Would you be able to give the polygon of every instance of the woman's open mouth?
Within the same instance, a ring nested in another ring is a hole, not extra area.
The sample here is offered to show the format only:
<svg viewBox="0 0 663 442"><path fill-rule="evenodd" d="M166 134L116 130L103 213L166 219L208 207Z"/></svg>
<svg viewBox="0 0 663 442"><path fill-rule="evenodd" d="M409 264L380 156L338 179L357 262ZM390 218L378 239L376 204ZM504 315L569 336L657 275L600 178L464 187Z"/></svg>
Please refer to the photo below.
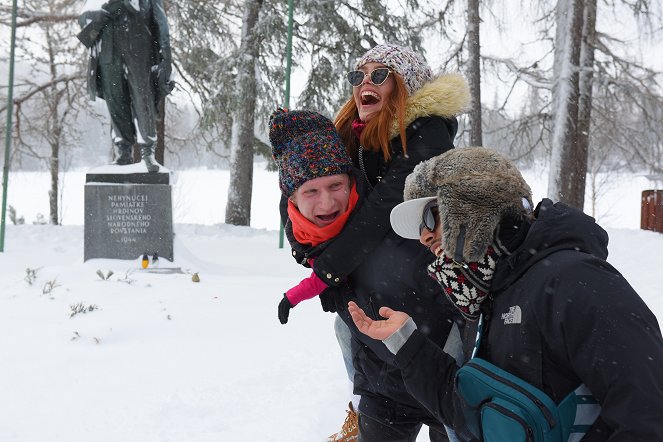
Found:
<svg viewBox="0 0 663 442"><path fill-rule="evenodd" d="M381 97L376 93L372 91L363 91L360 98L361 100L361 104L364 105L370 106L378 103L381 101Z"/></svg>

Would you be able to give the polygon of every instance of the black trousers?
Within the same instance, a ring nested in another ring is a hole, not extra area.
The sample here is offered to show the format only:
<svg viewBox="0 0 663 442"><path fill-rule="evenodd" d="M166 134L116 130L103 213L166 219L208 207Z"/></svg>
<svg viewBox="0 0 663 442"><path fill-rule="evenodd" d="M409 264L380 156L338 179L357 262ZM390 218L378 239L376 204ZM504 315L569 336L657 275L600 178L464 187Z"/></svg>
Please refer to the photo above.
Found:
<svg viewBox="0 0 663 442"><path fill-rule="evenodd" d="M405 421L401 422L382 422L359 413L359 437L358 442L415 442L423 424L420 422ZM443 426L432 422L429 428L429 436L431 442L448 442L449 439Z"/></svg>
<svg viewBox="0 0 663 442"><path fill-rule="evenodd" d="M149 59L146 55L145 59L133 60L125 64L121 59L112 64L99 63L99 68L103 93L108 109L111 121L113 143L119 147L125 147L129 148L136 143L141 145L152 146L156 140L156 110L154 102L154 90L150 74L150 64Z"/></svg>
<svg viewBox="0 0 663 442"><path fill-rule="evenodd" d="M415 442L423 424L429 426L429 434L431 442L449 442L445 426L422 408L414 407L383 397L362 393L359 408L359 442Z"/></svg>

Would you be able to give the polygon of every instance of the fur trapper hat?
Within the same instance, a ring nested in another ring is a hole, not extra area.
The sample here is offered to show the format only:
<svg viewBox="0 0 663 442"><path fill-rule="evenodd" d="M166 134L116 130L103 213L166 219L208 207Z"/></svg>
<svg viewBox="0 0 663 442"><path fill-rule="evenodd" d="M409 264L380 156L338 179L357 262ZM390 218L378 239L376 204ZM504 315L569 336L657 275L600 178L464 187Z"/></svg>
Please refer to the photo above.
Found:
<svg viewBox="0 0 663 442"><path fill-rule="evenodd" d="M288 111L283 109L278 109L270 116L269 127L269 137L272 148L272 156L279 169L279 185L284 195L289 197L305 182L315 178L351 172L352 168L352 161L333 124L330 120L316 112L301 110Z"/></svg>
<svg viewBox="0 0 663 442"><path fill-rule="evenodd" d="M432 79L432 72L430 67L424 58L409 48L392 44L386 43L375 46L364 54L356 63L355 70L370 62L381 63L401 75L404 80L409 96L422 87L424 84Z"/></svg>
<svg viewBox="0 0 663 442"><path fill-rule="evenodd" d="M521 217L532 210L532 192L519 171L511 162L495 150L479 147L453 149L417 165L405 181L404 202L395 207L391 214L391 223L395 233L407 238L418 239L423 209L427 202L437 198L442 232L442 247L446 256L459 262L476 262L484 256L489 245L493 242L496 229L502 219Z"/></svg>

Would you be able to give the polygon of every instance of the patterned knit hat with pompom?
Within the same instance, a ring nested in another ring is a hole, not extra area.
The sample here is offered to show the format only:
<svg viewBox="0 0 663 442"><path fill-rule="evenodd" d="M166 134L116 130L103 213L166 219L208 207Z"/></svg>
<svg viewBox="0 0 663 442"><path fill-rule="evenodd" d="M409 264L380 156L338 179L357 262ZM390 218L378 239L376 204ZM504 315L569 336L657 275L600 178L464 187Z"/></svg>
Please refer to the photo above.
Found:
<svg viewBox="0 0 663 442"><path fill-rule="evenodd" d="M431 69L424 58L409 48L392 44L386 43L375 46L363 55L356 63L355 69L358 69L367 63L372 62L383 64L399 74L404 80L409 96L422 87L424 84L432 79L432 73Z"/></svg>
<svg viewBox="0 0 663 442"><path fill-rule="evenodd" d="M352 161L333 124L330 120L316 112L301 110L288 111L283 109L278 109L270 116L269 127L269 137L272 148L272 156L279 169L279 185L283 194L289 197L303 184L311 179L351 172L352 168Z"/></svg>

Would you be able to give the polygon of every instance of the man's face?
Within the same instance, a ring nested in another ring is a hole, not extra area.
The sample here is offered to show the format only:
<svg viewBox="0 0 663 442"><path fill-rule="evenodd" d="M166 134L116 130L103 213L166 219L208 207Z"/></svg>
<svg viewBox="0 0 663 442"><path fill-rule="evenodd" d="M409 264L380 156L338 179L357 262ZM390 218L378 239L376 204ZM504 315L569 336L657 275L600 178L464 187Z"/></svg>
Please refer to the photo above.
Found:
<svg viewBox="0 0 663 442"><path fill-rule="evenodd" d="M420 242L430 250L435 256L439 257L443 251L441 244L442 233L441 229L439 212L437 205L429 204L424 209L422 213L422 226L420 232ZM434 228L431 230L424 225L428 224L429 227L431 217L434 218ZM428 217L428 221L424 220Z"/></svg>
<svg viewBox="0 0 663 442"><path fill-rule="evenodd" d="M338 174L329 176L312 179L301 185L293 194L290 198L303 216L314 224L319 227L324 227L332 223L342 214L347 210L349 200L351 184L349 174Z"/></svg>

